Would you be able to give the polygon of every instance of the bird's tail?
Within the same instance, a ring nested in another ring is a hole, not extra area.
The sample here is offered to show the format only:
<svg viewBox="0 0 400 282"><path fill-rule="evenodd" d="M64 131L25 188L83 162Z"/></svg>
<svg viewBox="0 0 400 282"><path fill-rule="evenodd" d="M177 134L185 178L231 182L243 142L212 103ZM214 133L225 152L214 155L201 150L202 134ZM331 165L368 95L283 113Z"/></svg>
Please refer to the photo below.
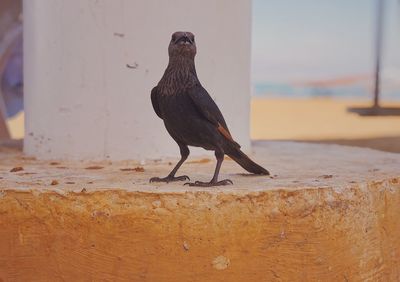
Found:
<svg viewBox="0 0 400 282"><path fill-rule="evenodd" d="M246 170L251 173L262 175L269 175L269 172L265 169L253 161L237 147L230 147L229 149L224 152L235 161L242 167Z"/></svg>

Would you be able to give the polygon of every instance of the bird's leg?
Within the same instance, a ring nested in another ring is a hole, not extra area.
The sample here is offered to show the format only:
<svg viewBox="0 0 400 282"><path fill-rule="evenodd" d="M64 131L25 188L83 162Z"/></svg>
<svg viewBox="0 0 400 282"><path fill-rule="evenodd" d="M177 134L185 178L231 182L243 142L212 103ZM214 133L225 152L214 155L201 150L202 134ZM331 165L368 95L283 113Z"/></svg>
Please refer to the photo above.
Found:
<svg viewBox="0 0 400 282"><path fill-rule="evenodd" d="M190 178L186 175L175 177L176 172L188 157L190 152L188 147L185 145L181 145L179 144L181 156L181 158L174 168L169 174L169 175L163 178L155 177L151 178L149 182L164 182L169 183L167 182L190 180Z"/></svg>
<svg viewBox="0 0 400 282"><path fill-rule="evenodd" d="M226 179L219 181L218 180L219 173L224 157L224 152L221 150L216 150L215 153L215 157L216 155L217 162L213 178L208 182L204 182L198 181L185 183L185 185L201 187L224 186L225 185L233 184L233 183L230 179Z"/></svg>

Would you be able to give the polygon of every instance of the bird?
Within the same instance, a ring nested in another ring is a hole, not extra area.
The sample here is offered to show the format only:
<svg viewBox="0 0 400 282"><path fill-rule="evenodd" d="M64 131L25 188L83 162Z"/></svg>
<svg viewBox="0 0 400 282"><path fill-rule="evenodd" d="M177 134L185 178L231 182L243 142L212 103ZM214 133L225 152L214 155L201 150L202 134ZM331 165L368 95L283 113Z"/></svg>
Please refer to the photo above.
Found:
<svg viewBox="0 0 400 282"><path fill-rule="evenodd" d="M181 158L171 172L165 177L152 177L149 182L191 181L187 175L175 176L178 170L188 157L190 153L189 146L200 147L214 152L217 161L213 177L209 182L198 181L185 183L185 185L201 187L207 187L229 185L234 184L230 179L218 180L219 173L225 154L235 161L248 172L260 175L270 175L267 170L254 162L244 153L240 150L240 146L233 138L219 108L206 90L201 84L196 73L195 58L197 51L194 34L190 32L178 31L172 34L168 49L169 60L166 70L158 83L151 91L151 102L156 115L163 120L166 130L179 146Z"/></svg>

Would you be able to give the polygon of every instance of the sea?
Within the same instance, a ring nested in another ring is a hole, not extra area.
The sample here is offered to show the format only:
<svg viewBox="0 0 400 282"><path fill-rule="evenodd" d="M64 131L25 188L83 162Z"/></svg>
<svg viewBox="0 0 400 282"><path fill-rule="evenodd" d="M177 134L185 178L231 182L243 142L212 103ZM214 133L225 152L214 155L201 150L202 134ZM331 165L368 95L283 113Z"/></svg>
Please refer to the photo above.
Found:
<svg viewBox="0 0 400 282"><path fill-rule="evenodd" d="M359 85L355 84L350 85L330 86L301 85L280 83L269 82L253 83L253 97L280 98L328 98L351 99L356 99L365 100L373 98L373 89L364 85ZM380 98L381 101L393 101L397 102L400 101L400 87L385 87L383 86L381 91Z"/></svg>

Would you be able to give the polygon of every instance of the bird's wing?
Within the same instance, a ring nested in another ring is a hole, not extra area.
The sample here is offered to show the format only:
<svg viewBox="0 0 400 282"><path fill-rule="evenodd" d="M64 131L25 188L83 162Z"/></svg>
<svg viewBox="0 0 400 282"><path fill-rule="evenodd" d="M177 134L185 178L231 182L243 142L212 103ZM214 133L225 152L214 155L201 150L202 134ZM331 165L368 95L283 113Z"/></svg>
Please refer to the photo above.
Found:
<svg viewBox="0 0 400 282"><path fill-rule="evenodd" d="M157 87L154 87L151 92L151 100L153 108L157 115L162 119L163 119L159 106L158 99L158 94Z"/></svg>
<svg viewBox="0 0 400 282"><path fill-rule="evenodd" d="M230 141L234 143L234 145L240 148L240 145L234 141L230 133L223 116L217 105L205 89L201 85L197 85L199 86L194 87L188 92L190 97L197 109L208 121L212 123L223 136Z"/></svg>

